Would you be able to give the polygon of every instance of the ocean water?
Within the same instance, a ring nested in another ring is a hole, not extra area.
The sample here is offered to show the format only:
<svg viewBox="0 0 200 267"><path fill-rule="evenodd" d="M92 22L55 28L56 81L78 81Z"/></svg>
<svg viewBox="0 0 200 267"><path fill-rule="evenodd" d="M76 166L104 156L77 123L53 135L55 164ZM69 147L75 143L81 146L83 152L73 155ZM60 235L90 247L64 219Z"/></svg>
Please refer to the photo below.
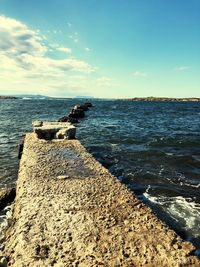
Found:
<svg viewBox="0 0 200 267"><path fill-rule="evenodd" d="M91 153L123 183L127 185L137 196L154 210L158 216L174 229L185 239L192 241L200 250L200 102L135 102L123 100L95 100L91 100L94 106L86 113L86 117L77 125L77 137L87 149ZM0 100L0 188L15 185L18 169L18 161L17 156L19 139L22 134L31 131L31 121L36 120L56 120L60 117L68 114L70 110L75 104L84 102L84 100L73 99L63 100L38 100L19 99L15 100Z"/></svg>

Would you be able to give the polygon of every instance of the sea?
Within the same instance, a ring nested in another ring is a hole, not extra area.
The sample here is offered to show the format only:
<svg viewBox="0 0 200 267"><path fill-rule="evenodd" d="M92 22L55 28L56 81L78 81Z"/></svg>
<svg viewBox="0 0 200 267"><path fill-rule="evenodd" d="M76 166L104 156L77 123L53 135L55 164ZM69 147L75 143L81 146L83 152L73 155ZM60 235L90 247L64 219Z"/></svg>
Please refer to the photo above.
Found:
<svg viewBox="0 0 200 267"><path fill-rule="evenodd" d="M93 99L89 100L94 106L86 113L86 117L77 124L77 137L92 155L135 194L139 199L152 208L159 218L165 222L185 240L191 241L197 248L196 253L200 253L200 102L155 102L122 100ZM20 138L23 134L32 131L32 120L55 121L61 117L67 115L74 105L84 103L87 99L25 99L8 99L0 100L0 188L15 186L18 170L18 146Z"/></svg>

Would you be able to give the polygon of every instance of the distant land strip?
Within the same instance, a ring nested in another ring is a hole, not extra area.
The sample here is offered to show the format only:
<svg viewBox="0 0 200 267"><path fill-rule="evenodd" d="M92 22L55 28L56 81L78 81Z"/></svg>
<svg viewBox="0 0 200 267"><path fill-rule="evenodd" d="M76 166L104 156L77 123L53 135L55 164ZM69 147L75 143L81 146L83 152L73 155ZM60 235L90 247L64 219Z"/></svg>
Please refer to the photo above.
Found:
<svg viewBox="0 0 200 267"><path fill-rule="evenodd" d="M0 96L0 99L17 99L17 97L11 96Z"/></svg>
<svg viewBox="0 0 200 267"><path fill-rule="evenodd" d="M160 97L144 97L140 98L136 97L134 98L130 98L127 100L136 101L154 101L171 102L199 102L200 100L200 98L193 97L187 98L176 98Z"/></svg>
<svg viewBox="0 0 200 267"><path fill-rule="evenodd" d="M155 97L151 96L153 97L143 97L127 98L123 98L120 100L138 101L152 101L169 102L200 102L200 98L194 97L182 98L178 98L160 97ZM20 98L26 97L36 99L40 99L41 97L47 99L52 99L52 97L51 97L39 95L22 95L18 96L0 96L0 99L22 99ZM59 98L62 99L69 99L67 98ZM54 98L56 99L56 97L53 97Z"/></svg>

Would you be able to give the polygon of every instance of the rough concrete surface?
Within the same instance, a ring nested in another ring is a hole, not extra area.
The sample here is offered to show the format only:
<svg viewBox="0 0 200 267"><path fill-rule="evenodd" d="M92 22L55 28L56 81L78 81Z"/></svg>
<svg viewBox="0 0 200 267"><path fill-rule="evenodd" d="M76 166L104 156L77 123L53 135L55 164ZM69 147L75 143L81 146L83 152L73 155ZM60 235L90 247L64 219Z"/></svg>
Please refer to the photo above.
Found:
<svg viewBox="0 0 200 267"><path fill-rule="evenodd" d="M190 243L185 242L164 224L158 220L151 210L142 203L123 185L89 154L77 140L57 140L49 141L37 139L35 134L28 134L25 139L24 151L22 156L17 184L17 193L13 213L13 224L7 232L7 242L5 250L5 254L9 261L9 266L23 267L27 266L34 267L53 266L57 267L68 266L114 266L157 266L200 266L199 260L194 256L190 256L194 248Z"/></svg>

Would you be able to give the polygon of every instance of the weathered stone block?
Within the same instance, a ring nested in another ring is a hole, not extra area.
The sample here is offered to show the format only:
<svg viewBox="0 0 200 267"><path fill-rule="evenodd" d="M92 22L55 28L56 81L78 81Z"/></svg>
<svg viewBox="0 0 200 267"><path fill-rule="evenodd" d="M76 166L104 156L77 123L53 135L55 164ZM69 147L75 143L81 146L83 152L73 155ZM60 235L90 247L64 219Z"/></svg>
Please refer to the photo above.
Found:
<svg viewBox="0 0 200 267"><path fill-rule="evenodd" d="M74 139L75 137L76 129L73 125L73 127L65 128L59 130L56 134L56 138L59 139Z"/></svg>
<svg viewBox="0 0 200 267"><path fill-rule="evenodd" d="M71 118L67 116L62 116L64 117L59 118L58 122L65 122L74 123L78 123L78 119L74 118Z"/></svg>
<svg viewBox="0 0 200 267"><path fill-rule="evenodd" d="M43 139L49 139L47 140L56 139L75 139L76 129L71 123L65 122L43 122L42 125L43 126L33 127L34 132L37 134L38 138ZM34 125L35 125L34 121L33 124Z"/></svg>

